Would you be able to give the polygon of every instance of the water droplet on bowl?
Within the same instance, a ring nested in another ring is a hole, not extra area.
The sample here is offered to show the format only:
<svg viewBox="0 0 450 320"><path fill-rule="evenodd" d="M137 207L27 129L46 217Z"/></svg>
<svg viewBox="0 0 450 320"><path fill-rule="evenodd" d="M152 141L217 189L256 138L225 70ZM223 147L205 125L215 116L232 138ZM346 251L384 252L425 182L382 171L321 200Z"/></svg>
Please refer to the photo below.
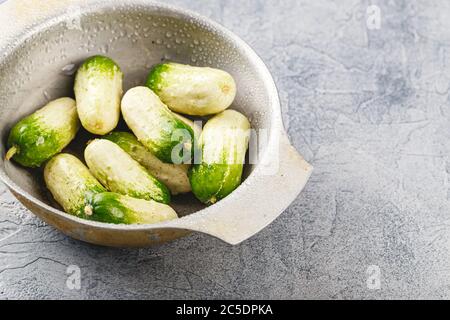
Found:
<svg viewBox="0 0 450 320"><path fill-rule="evenodd" d="M52 100L51 99L49 94L45 89L43 92L44 98L48 101Z"/></svg>
<svg viewBox="0 0 450 320"><path fill-rule="evenodd" d="M100 52L104 54L107 54L109 50L109 46L106 44L104 45L100 48Z"/></svg>

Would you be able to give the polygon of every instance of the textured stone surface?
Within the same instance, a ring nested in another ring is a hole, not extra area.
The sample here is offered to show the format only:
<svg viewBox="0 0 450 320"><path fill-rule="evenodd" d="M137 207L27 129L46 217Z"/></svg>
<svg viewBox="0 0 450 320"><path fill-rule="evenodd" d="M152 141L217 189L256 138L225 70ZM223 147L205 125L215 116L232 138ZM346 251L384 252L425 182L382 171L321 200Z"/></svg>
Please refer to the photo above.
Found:
<svg viewBox="0 0 450 320"><path fill-rule="evenodd" d="M238 34L260 54L272 72L280 90L286 123L293 143L316 168L305 190L279 219L253 238L238 246L232 247L203 235L195 235L159 247L136 250L121 250L97 247L72 240L39 221L20 205L4 187L0 187L0 299L17 298L369 298L450 298L450 196L449 185L450 161L450 105L449 98L450 70L450 3L446 1L379 1L382 19L381 30L367 30L365 13L370 1L223 0L206 1L177 0L168 2L197 11L218 21ZM82 278L80 291L66 288L66 265L80 265ZM367 285L367 268L371 265L380 266L381 285L379 290L370 290Z"/></svg>

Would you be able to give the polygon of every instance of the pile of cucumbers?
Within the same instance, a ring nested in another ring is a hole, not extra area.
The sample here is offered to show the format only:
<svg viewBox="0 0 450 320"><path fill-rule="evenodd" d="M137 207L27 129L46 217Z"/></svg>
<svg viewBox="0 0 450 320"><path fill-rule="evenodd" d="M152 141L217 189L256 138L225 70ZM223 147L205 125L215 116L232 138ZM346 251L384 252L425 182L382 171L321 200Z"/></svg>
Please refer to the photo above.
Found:
<svg viewBox="0 0 450 320"><path fill-rule="evenodd" d="M227 196L239 186L248 147L250 124L247 118L239 112L228 109L236 97L236 85L232 76L227 72L213 68L197 67L175 63L162 63L152 68L145 85L132 88L123 94L123 73L116 62L106 56L93 56L85 61L77 71L74 86L75 100L67 97L57 99L21 120L11 129L7 143L6 160L12 159L25 167L34 168L44 166L44 180L53 197L66 212L85 219L118 224L149 224L178 218L177 213L170 207L171 195L192 192L201 202L210 205ZM84 163L74 155L61 152L75 137L81 126L96 136L88 142L84 152ZM177 113L203 117L212 115L203 128ZM117 127L121 113L130 131L112 131Z"/></svg>

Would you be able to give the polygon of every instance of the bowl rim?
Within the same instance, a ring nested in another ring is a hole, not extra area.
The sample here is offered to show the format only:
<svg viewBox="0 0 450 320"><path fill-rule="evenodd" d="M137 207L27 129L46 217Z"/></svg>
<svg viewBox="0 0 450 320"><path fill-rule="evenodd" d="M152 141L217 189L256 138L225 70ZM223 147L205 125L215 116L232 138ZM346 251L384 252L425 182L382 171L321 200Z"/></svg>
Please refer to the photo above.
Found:
<svg viewBox="0 0 450 320"><path fill-rule="evenodd" d="M14 37L15 40L10 42L6 49L1 47L2 44L0 40L0 49L3 53L0 57L0 64L28 38L81 13L85 14L94 13L99 9L108 9L114 6L123 7L130 5L138 5L143 7L177 15L184 18L189 18L202 23L202 26L215 32L219 32L245 54L254 65L260 75L269 98L270 122L271 130L266 148L261 156L260 162L264 162L270 155L269 149L274 145L280 134L284 132L279 95L275 82L268 68L259 55L243 40L233 32L214 20L190 10L176 6L153 1L137 0L128 0L101 2L94 0L85 0L80 6L80 12L70 14L58 12L52 8L45 12L43 20L33 24L30 28L24 29L18 32L18 36ZM4 169L5 162L2 158L3 165L0 169L0 180L10 189L32 203L49 213L65 220L88 227L99 229L121 231L146 231L160 229L174 229L191 230L190 225L194 226L220 206L224 207L230 201L238 200L245 191L242 184L229 195L217 203L174 220L160 222L152 224L112 224L83 219L53 207L29 194L13 181L6 173ZM244 181L246 185L251 185L253 180L257 179L259 165L257 163L254 169ZM0 5L0 12L5 4L17 0L10 0ZM95 6L87 6L86 3L95 3Z"/></svg>

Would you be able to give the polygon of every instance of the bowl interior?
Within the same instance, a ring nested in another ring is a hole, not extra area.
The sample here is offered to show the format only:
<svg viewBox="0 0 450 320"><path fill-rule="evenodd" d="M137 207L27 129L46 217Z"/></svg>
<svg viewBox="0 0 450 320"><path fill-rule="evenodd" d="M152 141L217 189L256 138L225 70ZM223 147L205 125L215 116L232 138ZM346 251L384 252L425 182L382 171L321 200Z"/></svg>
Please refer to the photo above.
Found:
<svg viewBox="0 0 450 320"><path fill-rule="evenodd" d="M73 97L73 87L74 73L78 65L89 56L100 54L109 56L119 63L125 75L124 90L143 84L150 69L153 65L167 60L201 66L209 66L223 69L231 73L236 80L238 87L237 97L232 107L248 116L254 129L264 128L270 133L270 98L258 65L241 44L237 43L231 34L222 31L211 24L196 17L167 8L153 5L123 6L106 6L84 8L75 8L26 32L13 49L0 60L0 151L4 156L7 137L10 129L20 119L46 104L50 100L65 96ZM3 161L2 157L0 170L4 170L12 181L32 196L50 205L58 207L44 187L41 169L31 170L25 169L12 162ZM173 205L180 215L187 215L204 207L190 194L174 197ZM77 137L65 151L76 154L83 160L82 153L86 141L93 137L82 130ZM254 165L246 165L244 179L254 170ZM258 152L265 152L263 147Z"/></svg>

